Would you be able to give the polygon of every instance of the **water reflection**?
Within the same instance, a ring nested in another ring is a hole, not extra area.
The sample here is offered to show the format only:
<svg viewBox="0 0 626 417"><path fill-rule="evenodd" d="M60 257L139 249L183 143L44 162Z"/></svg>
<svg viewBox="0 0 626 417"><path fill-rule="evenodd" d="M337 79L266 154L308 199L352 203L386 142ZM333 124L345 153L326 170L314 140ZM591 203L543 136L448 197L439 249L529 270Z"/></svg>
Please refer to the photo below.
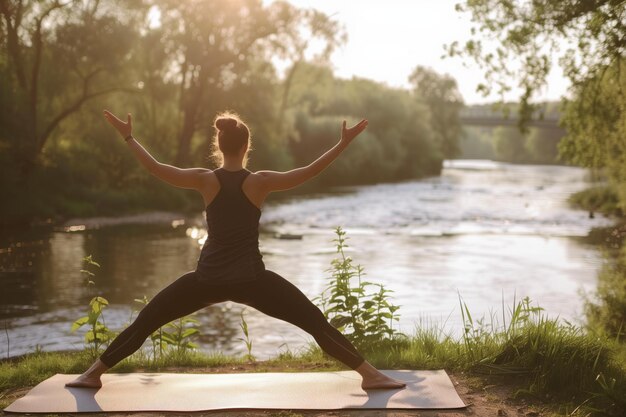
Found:
<svg viewBox="0 0 626 417"><path fill-rule="evenodd" d="M452 330L459 327L458 294L462 296L476 315L500 309L502 300L509 305L515 297L529 296L551 313L575 321L581 316L580 290L593 290L601 258L597 250L580 239L593 227L609 224L605 218L589 219L586 213L569 209L565 201L570 194L587 186L584 170L568 167L511 165L480 161L449 161L441 177L391 184L341 188L332 193L290 198L264 206L260 242L266 265L294 283L310 298L317 297L326 285L327 269L335 254L332 243L334 226L343 225L350 238L350 255L365 268L368 280L382 283L393 290L394 303L401 305L400 329L408 333L425 317L448 324ZM104 314L108 326L118 330L129 321L134 310L141 308L133 299L151 296L185 272L193 269L206 235L201 214L192 219L169 218L157 224L112 226L94 230L89 222L76 223L86 229L0 237L0 277L2 281L0 312L9 330L11 355L32 351L36 344L47 350L82 348L81 335L69 333L71 322L82 315L95 291L112 302ZM312 338L298 328L236 303L221 303L198 312L202 334L200 344L204 350L220 350L227 353L244 353L238 314L245 309L256 357L274 356L281 349L301 350ZM96 289L86 287L80 259L89 253L103 266L95 271ZM0 356L8 354L4 334L0 338ZM281 234L302 239L277 239Z"/></svg>

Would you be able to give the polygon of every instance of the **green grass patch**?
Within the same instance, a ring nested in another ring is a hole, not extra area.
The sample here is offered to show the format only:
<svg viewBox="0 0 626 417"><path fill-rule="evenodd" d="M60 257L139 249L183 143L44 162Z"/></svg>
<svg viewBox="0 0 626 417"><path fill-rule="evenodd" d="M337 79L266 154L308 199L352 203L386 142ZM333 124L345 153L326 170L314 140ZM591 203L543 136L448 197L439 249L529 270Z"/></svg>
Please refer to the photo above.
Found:
<svg viewBox="0 0 626 417"><path fill-rule="evenodd" d="M16 388L32 386L57 373L81 373L92 364L92 358L88 353L83 351L79 352L44 352L39 351L17 358L0 362L0 391Z"/></svg>

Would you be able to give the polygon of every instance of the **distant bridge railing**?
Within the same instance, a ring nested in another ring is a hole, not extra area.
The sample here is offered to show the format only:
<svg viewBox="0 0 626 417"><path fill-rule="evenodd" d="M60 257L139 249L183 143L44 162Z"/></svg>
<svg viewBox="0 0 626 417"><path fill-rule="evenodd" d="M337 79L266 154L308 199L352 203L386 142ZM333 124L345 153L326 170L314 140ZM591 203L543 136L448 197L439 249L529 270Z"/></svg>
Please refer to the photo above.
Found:
<svg viewBox="0 0 626 417"><path fill-rule="evenodd" d="M459 115L460 124L467 126L472 126L495 127L502 126L517 127L520 119L515 115L505 117L499 113L487 110L477 109L463 109ZM536 127L538 128L564 130L559 124L559 116L551 114L542 118L534 118L525 123L529 127Z"/></svg>

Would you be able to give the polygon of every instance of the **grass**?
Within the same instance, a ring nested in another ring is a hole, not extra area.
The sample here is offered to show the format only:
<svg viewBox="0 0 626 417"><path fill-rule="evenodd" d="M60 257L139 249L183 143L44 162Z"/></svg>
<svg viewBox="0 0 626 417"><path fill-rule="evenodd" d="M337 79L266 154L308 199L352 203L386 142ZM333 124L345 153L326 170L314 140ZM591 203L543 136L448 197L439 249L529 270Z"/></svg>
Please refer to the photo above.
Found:
<svg viewBox="0 0 626 417"><path fill-rule="evenodd" d="M81 373L92 364L93 358L88 351L66 352L45 352L39 351L17 358L0 362L0 391L34 385L57 373ZM174 352L159 359L155 362L142 353L131 356L113 368L113 372L130 372L140 369L152 371L173 366L182 367L215 367L243 363L244 359L218 354L206 354L195 351L189 351L185 353Z"/></svg>
<svg viewBox="0 0 626 417"><path fill-rule="evenodd" d="M374 365L383 369L447 369L514 385L519 395L556 405L560 413L574 415L618 415L626 406L626 348L613 339L584 332L581 328L560 321L547 318L538 307L533 307L528 299L512 304L507 317L500 322L493 317L488 321L474 319L461 300L465 325L462 336L454 337L437 324L421 322L412 335L382 341L362 350L363 355ZM0 362L0 393L0 405L4 406L2 398L8 390L32 386L56 373L80 373L90 365L92 359L87 352L37 352L20 358ZM206 354L191 350L179 351L174 350L154 361L147 352L139 351L113 368L113 372L151 371L186 368L205 371L209 368L235 367L250 362L243 358L218 354ZM346 368L326 355L312 342L306 350L296 353L287 351L268 361L258 362L255 371L276 370L299 370L314 363L316 370L338 370Z"/></svg>

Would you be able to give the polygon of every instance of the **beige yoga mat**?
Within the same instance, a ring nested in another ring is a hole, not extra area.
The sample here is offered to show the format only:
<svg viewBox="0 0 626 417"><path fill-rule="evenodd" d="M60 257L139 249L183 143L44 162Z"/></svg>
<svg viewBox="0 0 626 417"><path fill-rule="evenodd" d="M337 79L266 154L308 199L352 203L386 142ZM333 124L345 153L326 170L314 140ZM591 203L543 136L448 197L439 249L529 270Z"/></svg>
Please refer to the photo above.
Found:
<svg viewBox="0 0 626 417"><path fill-rule="evenodd" d="M407 383L407 388L395 390L361 390L361 377L354 370L332 372L302 372L210 374L150 373L104 374L102 378L103 387L99 389L66 388L63 384L74 379L77 375L58 374L40 383L23 397L17 400L3 411L7 412L34 413L113 412L158 411L173 411L184 412L231 409L316 409L320 410L345 409L444 409L465 407L445 371L381 370L387 375Z"/></svg>

